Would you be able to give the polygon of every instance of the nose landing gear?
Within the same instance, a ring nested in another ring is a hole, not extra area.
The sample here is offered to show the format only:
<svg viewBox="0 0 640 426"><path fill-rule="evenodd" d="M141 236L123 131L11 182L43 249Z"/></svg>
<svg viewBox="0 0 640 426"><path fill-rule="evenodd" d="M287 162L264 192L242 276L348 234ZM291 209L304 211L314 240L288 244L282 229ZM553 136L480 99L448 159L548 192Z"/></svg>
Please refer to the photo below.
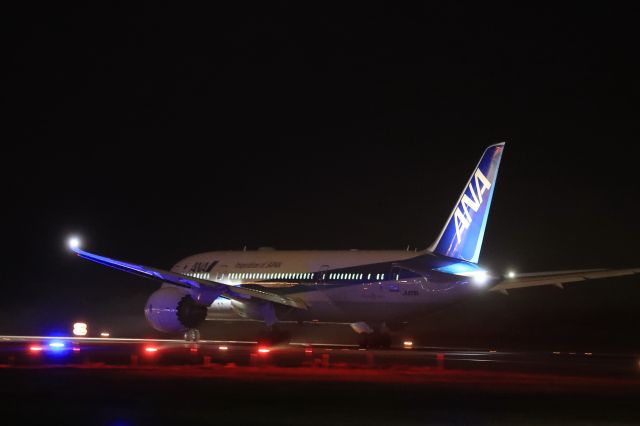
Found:
<svg viewBox="0 0 640 426"><path fill-rule="evenodd" d="M184 340L188 342L196 342L200 340L200 332L198 329L192 328L185 331L184 336Z"/></svg>

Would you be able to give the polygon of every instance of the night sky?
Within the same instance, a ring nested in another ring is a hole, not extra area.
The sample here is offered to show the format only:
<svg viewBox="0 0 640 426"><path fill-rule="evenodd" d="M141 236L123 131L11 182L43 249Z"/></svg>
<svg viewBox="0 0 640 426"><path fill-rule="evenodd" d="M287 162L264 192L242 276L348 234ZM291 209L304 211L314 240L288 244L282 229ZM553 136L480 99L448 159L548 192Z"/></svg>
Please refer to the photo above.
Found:
<svg viewBox="0 0 640 426"><path fill-rule="evenodd" d="M244 4L232 9L91 4L82 9L53 5L6 11L3 99L5 105L2 179L4 184L0 332L7 334L67 330L69 323L80 318L126 335L151 335L143 314L144 301L159 285L77 259L65 250L65 238L73 232L82 236L89 251L166 269L185 256L207 250L233 250L271 246L282 249L424 249L436 237L485 146L507 141L480 263L500 272L512 267L520 271L639 266L638 176L639 91L636 12L602 5L510 7L429 2L422 6L296 4L270 2L259 6ZM482 339L546 342L572 338L585 342L597 335L603 345L624 346L640 322L640 278L595 282L561 291L555 288L527 289L511 296L486 295L423 322L430 337L458 336L456 343L483 343Z"/></svg>

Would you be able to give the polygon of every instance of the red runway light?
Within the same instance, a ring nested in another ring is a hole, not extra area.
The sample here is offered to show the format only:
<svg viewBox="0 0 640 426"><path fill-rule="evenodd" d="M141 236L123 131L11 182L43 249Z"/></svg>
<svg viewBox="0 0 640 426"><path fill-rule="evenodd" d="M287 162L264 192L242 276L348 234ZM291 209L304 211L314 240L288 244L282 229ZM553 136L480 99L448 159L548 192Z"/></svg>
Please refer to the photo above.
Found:
<svg viewBox="0 0 640 426"><path fill-rule="evenodd" d="M270 352L270 349L266 348L259 348L258 351L260 353L265 354Z"/></svg>
<svg viewBox="0 0 640 426"><path fill-rule="evenodd" d="M219 346L219 348L218 349L222 351L224 351L228 350L228 347L226 346Z"/></svg>
<svg viewBox="0 0 640 426"><path fill-rule="evenodd" d="M43 350L43 347L41 346L34 345L29 347L29 350L33 352L38 352Z"/></svg>
<svg viewBox="0 0 640 426"><path fill-rule="evenodd" d="M72 351L73 350L75 352L79 352L80 350L80 348L78 347L73 347Z"/></svg>
<svg viewBox="0 0 640 426"><path fill-rule="evenodd" d="M311 354L313 351L313 349L309 347L307 348L305 348L305 354Z"/></svg>
<svg viewBox="0 0 640 426"><path fill-rule="evenodd" d="M154 347L147 347L146 346L145 351L150 353L154 353L158 351L158 348Z"/></svg>

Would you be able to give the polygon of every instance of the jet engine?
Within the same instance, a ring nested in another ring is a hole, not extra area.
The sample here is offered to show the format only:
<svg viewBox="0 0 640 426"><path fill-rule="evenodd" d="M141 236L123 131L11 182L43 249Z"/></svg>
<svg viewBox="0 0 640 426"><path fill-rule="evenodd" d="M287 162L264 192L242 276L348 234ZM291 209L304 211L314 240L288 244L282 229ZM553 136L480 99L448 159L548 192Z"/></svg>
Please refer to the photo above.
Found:
<svg viewBox="0 0 640 426"><path fill-rule="evenodd" d="M205 321L207 314L207 306L197 303L187 291L176 287L168 287L163 287L151 294L145 306L145 315L147 320L154 329L167 333L178 332L197 328L201 323Z"/></svg>

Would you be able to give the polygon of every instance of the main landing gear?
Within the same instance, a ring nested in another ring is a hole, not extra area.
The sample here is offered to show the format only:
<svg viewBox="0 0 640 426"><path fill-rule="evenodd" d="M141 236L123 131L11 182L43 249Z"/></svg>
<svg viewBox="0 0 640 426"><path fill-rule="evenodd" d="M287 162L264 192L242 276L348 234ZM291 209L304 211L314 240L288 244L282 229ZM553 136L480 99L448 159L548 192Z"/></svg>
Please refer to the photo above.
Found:
<svg viewBox="0 0 640 426"><path fill-rule="evenodd" d="M388 333L377 331L372 332L374 333L361 333L359 336L359 347L367 349L389 349L391 346L391 335Z"/></svg>
<svg viewBox="0 0 640 426"><path fill-rule="evenodd" d="M371 349L387 349L391 347L392 338L391 335L391 327L385 323L380 323L374 324L363 322L357 322L351 324L352 329L360 336L358 342L360 348Z"/></svg>

